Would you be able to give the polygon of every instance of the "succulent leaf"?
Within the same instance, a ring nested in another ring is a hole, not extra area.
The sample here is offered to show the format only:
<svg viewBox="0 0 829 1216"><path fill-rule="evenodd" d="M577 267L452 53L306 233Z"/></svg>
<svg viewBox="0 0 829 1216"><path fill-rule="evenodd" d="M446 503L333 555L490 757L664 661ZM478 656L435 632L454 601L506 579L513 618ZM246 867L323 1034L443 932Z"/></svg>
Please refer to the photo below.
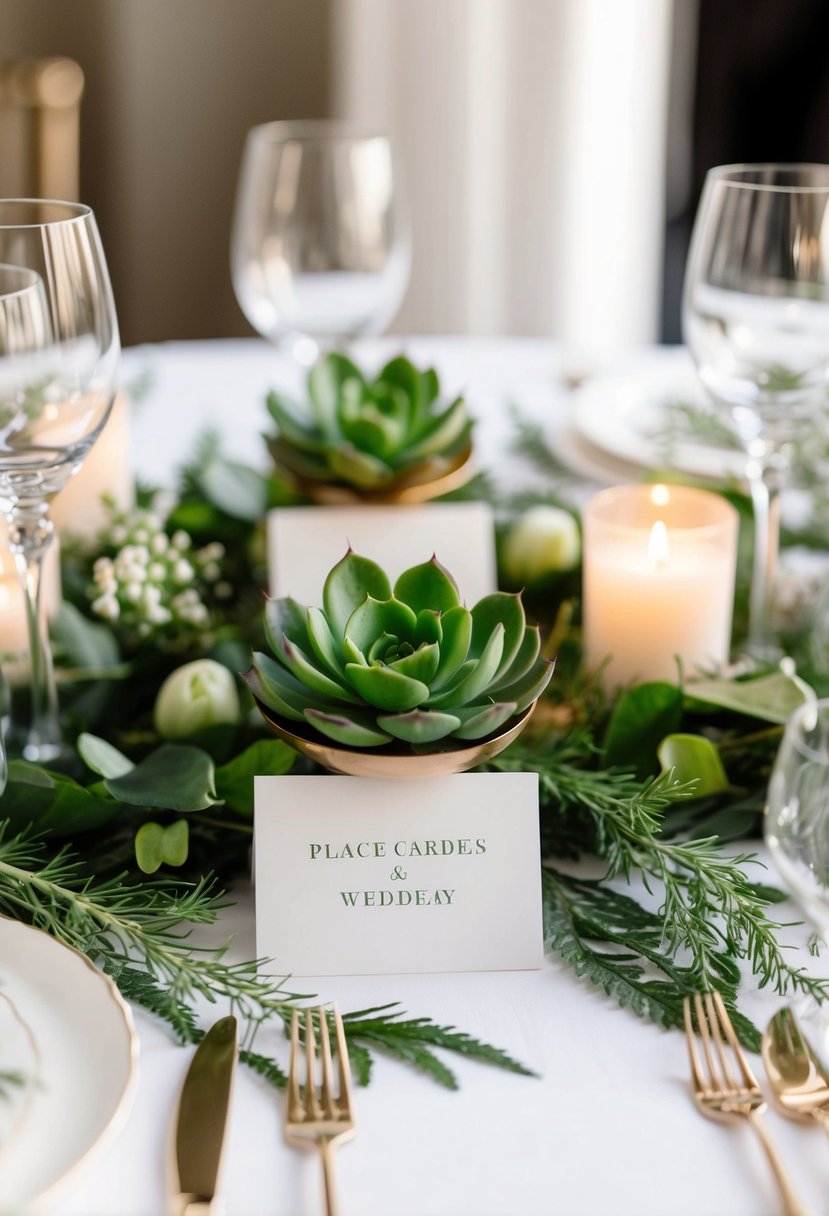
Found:
<svg viewBox="0 0 829 1216"><path fill-rule="evenodd" d="M496 593L479 601L471 611L461 604L454 580L435 558L401 573L393 592L386 574L377 564L350 551L328 574L323 591L323 608L304 608L289 597L266 605L266 633L276 657L255 653L251 670L244 676L255 696L276 715L311 726L333 741L348 747L380 747L396 739L419 752L439 743L443 751L450 741L486 739L527 708L541 693L552 676L553 665L540 657L540 633L536 626L527 626L520 596Z"/></svg>
<svg viewBox="0 0 829 1216"><path fill-rule="evenodd" d="M364 655L374 642L381 634L411 645L414 640L417 621L415 614L410 607L394 597L383 600L379 600L368 594L350 616L345 627L345 636L355 644ZM381 656L373 655L372 661Z"/></svg>
<svg viewBox="0 0 829 1216"><path fill-rule="evenodd" d="M430 561L411 568L401 574L395 583L394 592L395 596L406 603L417 614L427 610L446 612L459 605L460 599L457 586L451 575L433 556Z"/></svg>
<svg viewBox="0 0 829 1216"><path fill-rule="evenodd" d="M348 620L355 609L369 595L378 600L388 600L391 596L391 585L384 571L375 563L350 551L333 567L326 578L323 590L323 606L326 617L335 636L343 637Z"/></svg>
<svg viewBox="0 0 829 1216"><path fill-rule="evenodd" d="M517 713L517 702L495 702L484 706L463 707L457 711L461 723L454 731L455 737L467 740L475 740L483 738L497 730Z"/></svg>
<svg viewBox="0 0 829 1216"><path fill-rule="evenodd" d="M343 443L340 447L328 453L328 462L331 470L338 479L365 489L371 489L392 477L392 468L377 456L368 451L361 450L352 443Z"/></svg>
<svg viewBox="0 0 829 1216"><path fill-rule="evenodd" d="M401 740L414 744L422 744L437 741L457 732L462 720L454 714L429 710L415 709L405 714L389 715L379 715L377 720L379 725L391 735Z"/></svg>
<svg viewBox="0 0 829 1216"><path fill-rule="evenodd" d="M431 698L430 703L434 708L453 703L463 705L473 701L483 693L498 671L503 653L505 632L503 624L499 622L495 627L480 656L471 662L470 667L459 682L451 684L443 691Z"/></svg>
<svg viewBox="0 0 829 1216"><path fill-rule="evenodd" d="M480 600L472 609L472 620L473 624L470 652L474 657L482 653L497 624L501 623L504 627L504 643L502 659L492 681L497 681L509 670L517 655L523 639L526 627L526 620L520 596L497 592Z"/></svg>
<svg viewBox="0 0 829 1216"><path fill-rule="evenodd" d="M333 740L346 746L363 748L380 746L389 742L391 736L373 724L370 718L359 717L355 714L331 714L308 708L304 717L313 727Z"/></svg>
<svg viewBox="0 0 829 1216"><path fill-rule="evenodd" d="M458 397L441 415L430 417L422 428L417 440L409 446L407 454L410 459L420 458L447 450L458 440L467 424L466 406L463 397Z"/></svg>
<svg viewBox="0 0 829 1216"><path fill-rule="evenodd" d="M268 411L276 423L283 438L292 444L308 452L317 453L325 452L325 445L319 434L308 422L299 404L271 390L266 399Z"/></svg>
<svg viewBox="0 0 829 1216"><path fill-rule="evenodd" d="M457 674L468 656L472 632L472 622L471 613L461 604L447 612L440 618L443 635L441 646L441 657L438 668L432 683L432 688L435 692L443 687Z"/></svg>
<svg viewBox="0 0 829 1216"><path fill-rule="evenodd" d="M429 694L429 688L427 684L386 667L378 662L368 667L363 667L356 664L347 664L345 670L346 677L353 687L366 702L375 707L387 711L412 709L425 702Z"/></svg>
<svg viewBox="0 0 829 1216"><path fill-rule="evenodd" d="M359 368L345 356L337 352L333 352L317 362L310 371L308 378L308 391L316 422L322 434L328 443L337 443L340 436L338 420L338 409L344 385L353 380L359 385L365 385L364 378Z"/></svg>

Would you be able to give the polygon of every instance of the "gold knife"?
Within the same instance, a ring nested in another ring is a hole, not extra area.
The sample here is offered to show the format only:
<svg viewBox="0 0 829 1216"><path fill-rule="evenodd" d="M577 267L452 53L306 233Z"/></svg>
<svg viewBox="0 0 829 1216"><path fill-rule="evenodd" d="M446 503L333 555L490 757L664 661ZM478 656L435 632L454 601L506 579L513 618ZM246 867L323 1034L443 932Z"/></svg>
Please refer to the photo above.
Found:
<svg viewBox="0 0 829 1216"><path fill-rule="evenodd" d="M175 1141L175 1152L178 1190L174 1197L174 1216L220 1216L221 1201L218 1196L218 1183L233 1076L238 1054L236 1018L229 1015L217 1021L204 1036L193 1057L182 1089L178 1112Z"/></svg>

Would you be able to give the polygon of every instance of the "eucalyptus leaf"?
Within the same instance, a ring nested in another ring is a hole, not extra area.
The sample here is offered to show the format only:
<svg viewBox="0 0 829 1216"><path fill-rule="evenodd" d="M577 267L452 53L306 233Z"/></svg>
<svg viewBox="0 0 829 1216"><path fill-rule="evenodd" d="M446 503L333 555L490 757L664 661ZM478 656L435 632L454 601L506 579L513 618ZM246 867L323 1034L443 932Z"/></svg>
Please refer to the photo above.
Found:
<svg viewBox="0 0 829 1216"><path fill-rule="evenodd" d="M604 767L631 767L641 779L651 774L657 769L657 748L665 736L678 730L681 722L683 698L681 690L677 686L664 682L650 682L633 687L622 695L610 719L604 742Z"/></svg>
<svg viewBox="0 0 829 1216"><path fill-rule="evenodd" d="M269 776L286 774L291 768L296 758L296 752L280 740L258 740L243 752L216 770L216 788L219 799L240 813L252 815L254 806L254 777L258 775Z"/></svg>
<svg viewBox="0 0 829 1216"><path fill-rule="evenodd" d="M199 480L205 496L213 505L234 518L251 522L256 522L264 517L268 503L268 483L263 476L251 468L216 456L200 471Z"/></svg>
<svg viewBox="0 0 829 1216"><path fill-rule="evenodd" d="M132 761L107 741L89 733L82 733L77 740L77 749L82 759L92 771L106 779L120 777L131 771L135 767Z"/></svg>
<svg viewBox="0 0 829 1216"><path fill-rule="evenodd" d="M775 724L784 725L795 710L814 695L807 685L797 677L779 671L747 680L716 679L689 683L685 689L692 708L699 708L695 703L703 703L708 706L712 705Z"/></svg>
<svg viewBox="0 0 829 1216"><path fill-rule="evenodd" d="M113 632L103 623L90 621L72 603L64 602L50 622L49 632L56 649L60 651L65 664L70 667L98 670L118 667L121 660L119 645Z"/></svg>
<svg viewBox="0 0 829 1216"><path fill-rule="evenodd" d="M663 772L673 771L674 778L681 783L695 781L695 795L701 797L728 791L729 782L718 751L709 739L699 735L684 733L674 733L664 738L658 748L658 756Z"/></svg>
<svg viewBox="0 0 829 1216"><path fill-rule="evenodd" d="M34 766L17 760L10 762L8 783L0 801L0 820L8 821L13 832L31 830L39 835L59 837L75 836L105 826L116 816L118 809L117 803L83 787L71 778L62 774L40 770L41 779L37 779L32 771Z"/></svg>
<svg viewBox="0 0 829 1216"><path fill-rule="evenodd" d="M105 781L105 786L112 796L131 805L167 809L182 812L203 810L219 801L216 794L214 765L210 756L199 748L181 744L164 744L151 753L128 773Z"/></svg>

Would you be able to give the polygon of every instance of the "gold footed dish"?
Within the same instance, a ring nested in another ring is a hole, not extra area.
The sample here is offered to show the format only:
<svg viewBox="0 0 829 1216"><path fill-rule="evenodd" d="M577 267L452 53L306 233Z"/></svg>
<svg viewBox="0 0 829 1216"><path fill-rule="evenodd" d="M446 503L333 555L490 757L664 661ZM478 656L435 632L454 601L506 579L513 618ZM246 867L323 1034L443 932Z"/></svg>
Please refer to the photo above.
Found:
<svg viewBox="0 0 829 1216"><path fill-rule="evenodd" d="M317 504L333 506L354 505L414 505L439 497L464 485L474 473L471 444L450 459L443 473L425 480L418 480L418 475L423 476L422 466L402 475L386 487L375 490L363 490L345 483L329 482L305 478L276 462L280 476L293 491Z"/></svg>
<svg viewBox="0 0 829 1216"><path fill-rule="evenodd" d="M275 734L301 754L333 773L390 780L432 778L464 772L495 757L519 736L529 721L535 708L535 702L498 732L484 739L439 751L416 753L411 749L394 751L390 746L372 749L355 749L340 747L309 727L303 732L301 725L279 717L255 697L258 710Z"/></svg>

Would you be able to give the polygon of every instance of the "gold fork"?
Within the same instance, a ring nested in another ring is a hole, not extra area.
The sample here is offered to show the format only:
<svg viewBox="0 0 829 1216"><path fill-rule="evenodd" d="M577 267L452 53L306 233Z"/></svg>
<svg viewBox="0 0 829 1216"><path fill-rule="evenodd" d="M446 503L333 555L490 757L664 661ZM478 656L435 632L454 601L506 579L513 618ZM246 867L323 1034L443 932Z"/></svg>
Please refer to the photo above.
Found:
<svg viewBox="0 0 829 1216"><path fill-rule="evenodd" d="M339 1093L334 1095L333 1065L327 1013L323 1006L315 1010L319 1027L321 1085L317 1084L318 1061L313 1009L305 1009L304 1030L305 1082L300 1087L299 1076L301 1069L300 1059L303 1049L300 1044L298 1011L293 1009L291 1026L291 1048L284 1133L287 1141L304 1147L315 1146L319 1150L322 1162L327 1216L338 1216L339 1209L333 1167L333 1147L356 1136L356 1126L352 1111L350 1068L342 1019L335 1004L332 1015L335 1033L338 1065Z"/></svg>
<svg viewBox="0 0 829 1216"><path fill-rule="evenodd" d="M761 1117L767 1106L758 1083L750 1069L738 1041L720 994L715 992L694 996L694 1010L702 1046L702 1061L696 1045L689 998L684 998L684 1021L695 1102L704 1115L722 1121L745 1119L758 1136L774 1175L783 1204L784 1216L810 1216L797 1197L774 1144ZM729 1062L729 1056L724 1039L730 1047L737 1074Z"/></svg>

